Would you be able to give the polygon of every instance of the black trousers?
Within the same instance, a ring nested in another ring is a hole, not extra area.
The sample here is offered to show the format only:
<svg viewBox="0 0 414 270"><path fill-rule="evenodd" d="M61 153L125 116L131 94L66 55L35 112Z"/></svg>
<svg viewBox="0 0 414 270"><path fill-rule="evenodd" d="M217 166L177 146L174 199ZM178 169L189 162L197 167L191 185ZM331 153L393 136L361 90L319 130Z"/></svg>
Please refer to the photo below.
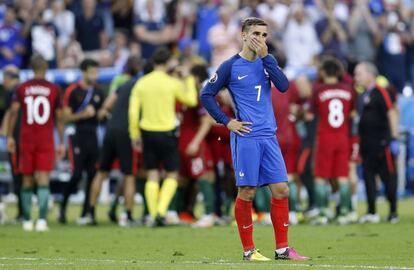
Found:
<svg viewBox="0 0 414 270"><path fill-rule="evenodd" d="M71 194L75 192L79 183L82 178L82 173L85 171L87 175L87 179L85 187L85 198L83 205L81 216L85 216L89 207L89 198L91 185L96 172L99 153L97 137L95 132L85 133L80 133L73 135L70 139L70 148L69 157L72 163L73 172L70 180L65 187L61 207L61 212L65 213L68 200Z"/></svg>
<svg viewBox="0 0 414 270"><path fill-rule="evenodd" d="M378 174L381 180L384 185L387 198L390 204L390 214L397 213L397 172L393 155L391 154L389 146L385 146L370 144L365 144L361 141L361 152L363 168L363 176L365 183L368 206L368 214L376 214L376 198L377 194L376 177Z"/></svg>

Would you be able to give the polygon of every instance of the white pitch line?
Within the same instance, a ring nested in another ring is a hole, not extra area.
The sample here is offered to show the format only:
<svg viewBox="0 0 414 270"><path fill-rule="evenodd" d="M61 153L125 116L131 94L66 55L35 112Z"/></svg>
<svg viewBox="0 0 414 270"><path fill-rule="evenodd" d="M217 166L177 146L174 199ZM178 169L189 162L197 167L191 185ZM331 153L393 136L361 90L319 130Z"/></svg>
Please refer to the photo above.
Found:
<svg viewBox="0 0 414 270"><path fill-rule="evenodd" d="M72 265L77 263L104 264L124 263L125 264L166 264L194 264L217 265L250 265L249 263L243 262L236 262L224 260L214 261L210 262L206 260L204 261L175 261L174 263L170 263L170 261L155 261L111 259L88 259L76 258L72 259L58 258L47 258L25 257L0 257L0 261L23 261L26 263L8 264L0 263L0 266L13 265L17 266L40 265ZM309 264L287 263L280 263L285 267L307 267L311 268L344 269L360 269L393 270L414 270L414 267L396 266L384 266L362 265L340 265L318 264ZM274 266L276 263L260 263L256 265L263 265Z"/></svg>

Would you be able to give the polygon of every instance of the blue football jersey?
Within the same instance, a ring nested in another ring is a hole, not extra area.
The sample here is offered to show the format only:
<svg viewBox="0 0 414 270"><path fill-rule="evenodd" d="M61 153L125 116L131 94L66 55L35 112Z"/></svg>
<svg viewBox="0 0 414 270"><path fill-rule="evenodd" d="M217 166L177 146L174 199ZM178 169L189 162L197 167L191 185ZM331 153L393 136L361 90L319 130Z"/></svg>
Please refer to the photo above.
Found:
<svg viewBox="0 0 414 270"><path fill-rule="evenodd" d="M217 122L226 125L230 120L220 109L214 97L221 89L226 88L229 90L234 106L236 118L240 121L251 122L252 132L243 135L250 138L259 137L264 138L274 136L276 131L276 122L274 116L271 97L271 83L272 81L278 90L284 92L288 89L288 81L286 77L278 66L276 59L271 55L251 61L243 58L237 54L222 64L211 78L202 91L201 96L201 101L206 109Z"/></svg>

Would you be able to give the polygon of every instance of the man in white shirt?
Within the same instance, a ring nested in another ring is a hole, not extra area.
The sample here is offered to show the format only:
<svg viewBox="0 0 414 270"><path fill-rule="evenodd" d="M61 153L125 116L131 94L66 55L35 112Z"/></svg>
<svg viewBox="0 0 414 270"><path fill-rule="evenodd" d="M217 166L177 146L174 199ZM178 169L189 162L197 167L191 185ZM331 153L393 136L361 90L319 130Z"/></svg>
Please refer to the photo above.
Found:
<svg viewBox="0 0 414 270"><path fill-rule="evenodd" d="M321 46L319 41L313 24L307 16L306 16L303 4L296 3L291 6L292 15L287 25L283 39L284 48L287 59L287 73L291 73L295 74L298 70L311 66L314 62L315 56L319 54L321 50Z"/></svg>

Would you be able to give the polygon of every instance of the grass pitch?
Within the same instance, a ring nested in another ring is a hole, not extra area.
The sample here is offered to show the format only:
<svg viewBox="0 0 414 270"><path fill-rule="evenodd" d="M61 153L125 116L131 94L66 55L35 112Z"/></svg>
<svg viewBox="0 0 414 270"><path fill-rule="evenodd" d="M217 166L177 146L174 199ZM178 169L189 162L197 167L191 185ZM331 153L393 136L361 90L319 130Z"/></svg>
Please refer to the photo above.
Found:
<svg viewBox="0 0 414 270"><path fill-rule="evenodd" d="M6 225L0 227L0 269L39 269L43 270L56 269L209 269L389 269L414 270L414 199L400 201L399 208L401 223L394 225L385 223L374 225L350 225L346 226L332 225L317 227L309 225L301 225L290 228L290 245L296 248L299 252L312 258L310 262L276 261L265 263L248 263L241 260L241 247L236 227L229 226L206 229L193 229L186 227L177 227L154 229L141 227L124 229L108 223L105 215L106 207L101 205L98 214L100 223L99 227L80 227L74 224L75 217L79 212L79 207L71 206L69 225L61 226L55 223L56 218L53 213L49 216L51 231L47 233L23 232L20 225ZM273 257L274 245L272 226L255 226L254 233L255 244L265 256ZM379 203L381 217L387 216L387 203ZM12 215L15 209L9 206L9 214Z"/></svg>

